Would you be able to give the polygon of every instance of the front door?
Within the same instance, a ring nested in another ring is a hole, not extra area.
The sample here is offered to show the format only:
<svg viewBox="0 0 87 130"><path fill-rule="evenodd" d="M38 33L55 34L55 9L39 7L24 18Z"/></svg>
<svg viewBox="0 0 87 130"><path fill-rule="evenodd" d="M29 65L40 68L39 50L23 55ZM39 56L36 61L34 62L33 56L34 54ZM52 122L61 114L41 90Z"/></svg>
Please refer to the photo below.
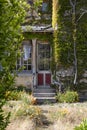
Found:
<svg viewBox="0 0 87 130"><path fill-rule="evenodd" d="M51 84L51 78L50 63L50 53L51 49L50 48L50 44L48 43L38 43L38 51L37 60L38 74L38 85L41 86L47 86Z"/></svg>

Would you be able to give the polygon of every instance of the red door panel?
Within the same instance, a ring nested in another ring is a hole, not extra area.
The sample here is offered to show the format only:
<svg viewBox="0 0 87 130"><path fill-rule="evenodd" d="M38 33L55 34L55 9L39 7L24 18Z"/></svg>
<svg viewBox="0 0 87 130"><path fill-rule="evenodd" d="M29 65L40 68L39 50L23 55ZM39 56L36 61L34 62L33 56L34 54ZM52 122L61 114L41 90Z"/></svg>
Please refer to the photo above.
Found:
<svg viewBox="0 0 87 130"><path fill-rule="evenodd" d="M38 74L38 85L43 85L43 74Z"/></svg>
<svg viewBox="0 0 87 130"><path fill-rule="evenodd" d="M51 83L51 74L46 74L45 77L46 85L50 85Z"/></svg>

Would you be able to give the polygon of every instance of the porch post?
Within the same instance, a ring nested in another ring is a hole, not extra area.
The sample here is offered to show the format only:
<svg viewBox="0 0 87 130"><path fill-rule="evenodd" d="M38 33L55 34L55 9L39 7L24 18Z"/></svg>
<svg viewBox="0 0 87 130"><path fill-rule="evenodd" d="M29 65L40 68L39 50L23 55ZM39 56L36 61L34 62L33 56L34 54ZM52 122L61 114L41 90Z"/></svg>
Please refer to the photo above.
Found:
<svg viewBox="0 0 87 130"><path fill-rule="evenodd" d="M33 86L36 86L36 39L32 39L32 46L33 50L32 55L32 66L33 78Z"/></svg>

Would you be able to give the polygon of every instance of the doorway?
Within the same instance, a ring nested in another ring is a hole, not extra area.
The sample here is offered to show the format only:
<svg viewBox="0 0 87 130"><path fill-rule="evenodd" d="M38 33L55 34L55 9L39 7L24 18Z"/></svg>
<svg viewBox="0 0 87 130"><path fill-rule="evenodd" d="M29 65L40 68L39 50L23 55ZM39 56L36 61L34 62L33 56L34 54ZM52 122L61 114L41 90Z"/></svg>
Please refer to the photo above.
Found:
<svg viewBox="0 0 87 130"><path fill-rule="evenodd" d="M45 42L43 43L41 42L40 44L40 42L36 45L38 46L37 51L38 49L37 54L37 65L38 75L37 73L38 77L38 86L49 86L51 83L51 75L50 66L51 52L50 44Z"/></svg>

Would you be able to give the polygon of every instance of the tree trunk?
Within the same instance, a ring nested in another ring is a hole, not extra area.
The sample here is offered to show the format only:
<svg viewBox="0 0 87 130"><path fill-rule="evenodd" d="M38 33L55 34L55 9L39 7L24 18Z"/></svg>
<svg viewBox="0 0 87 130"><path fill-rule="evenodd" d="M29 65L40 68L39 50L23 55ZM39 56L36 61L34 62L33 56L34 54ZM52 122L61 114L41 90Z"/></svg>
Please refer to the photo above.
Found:
<svg viewBox="0 0 87 130"><path fill-rule="evenodd" d="M76 45L77 47L76 42L76 37L77 39L76 35L77 31L76 22L76 0L74 0L74 2L71 1L73 0L70 0L70 4L72 7L72 19L73 33L73 37L74 51L74 84L76 84L77 80L77 58Z"/></svg>

